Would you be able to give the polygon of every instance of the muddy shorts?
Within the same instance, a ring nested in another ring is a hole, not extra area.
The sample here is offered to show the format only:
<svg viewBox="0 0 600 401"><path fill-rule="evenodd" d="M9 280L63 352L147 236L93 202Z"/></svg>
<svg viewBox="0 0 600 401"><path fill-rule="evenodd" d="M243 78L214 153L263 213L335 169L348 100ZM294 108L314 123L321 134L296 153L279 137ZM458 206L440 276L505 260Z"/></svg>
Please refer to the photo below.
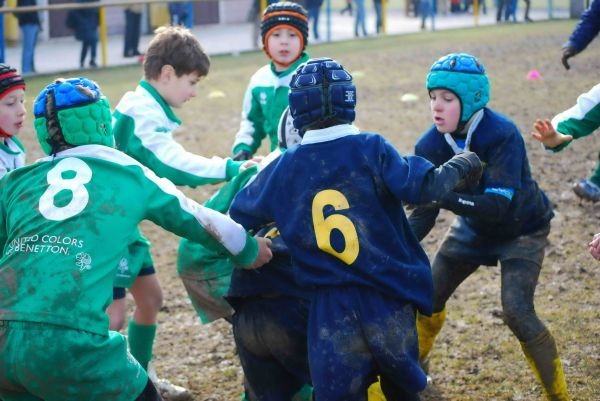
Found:
<svg viewBox="0 0 600 401"><path fill-rule="evenodd" d="M406 393L415 394L423 390L426 385L426 376L419 363L415 307L410 303L384 296L379 292L369 288L353 287L336 287L316 290L310 309L308 328L308 343L310 371L314 389L318 399L353 401L366 399L367 389L380 375L382 383L401 390Z"/></svg>
<svg viewBox="0 0 600 401"><path fill-rule="evenodd" d="M534 232L511 239L499 239L482 236L473 231L463 218L458 217L450 227L438 251L445 256L454 259L466 261L473 264L480 265L494 266L501 262L512 259L521 259L530 261L541 266L544 256L544 250L548 243L547 237L550 231L550 223Z"/></svg>
<svg viewBox="0 0 600 401"><path fill-rule="evenodd" d="M207 278L204 274L196 274L192 271L187 271L179 276L182 281L192 304L200 320L204 325L220 318L224 318L229 319L233 313L233 309L224 297L227 293L231 279L231 274Z"/></svg>
<svg viewBox="0 0 600 401"><path fill-rule="evenodd" d="M146 373L139 363L128 353L125 337L118 333L112 331L106 336L49 324L13 321L0 321L0 399L6 401L133 401L141 394L146 385L148 378Z"/></svg>
<svg viewBox="0 0 600 401"><path fill-rule="evenodd" d="M150 242L144 237L140 234L128 247L127 254L122 257L117 267L115 278L113 286L123 288L130 288L133 284L138 276L153 274L155 273L152 257L150 251Z"/></svg>

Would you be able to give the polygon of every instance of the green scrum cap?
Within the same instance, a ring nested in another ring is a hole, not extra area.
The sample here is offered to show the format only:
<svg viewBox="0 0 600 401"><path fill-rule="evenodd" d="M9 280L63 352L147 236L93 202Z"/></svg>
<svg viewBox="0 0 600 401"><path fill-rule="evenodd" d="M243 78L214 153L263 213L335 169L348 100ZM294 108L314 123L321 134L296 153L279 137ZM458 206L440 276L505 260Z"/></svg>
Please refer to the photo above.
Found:
<svg viewBox="0 0 600 401"><path fill-rule="evenodd" d="M463 53L458 54L449 54L436 61L431 67L426 80L426 85L428 92L437 89L445 89L454 93L459 99L461 103L461 115L459 123L461 125L467 123L474 113L486 106L489 100L490 94L489 80L485 72L485 67L476 57Z"/></svg>
<svg viewBox="0 0 600 401"><path fill-rule="evenodd" d="M53 154L70 147L91 144L96 144L114 147L114 138L112 134L112 119L109 102L101 92L99 87L92 81L85 78L72 78L70 79L59 79L45 87L37 97L34 105L35 127L40 144L46 154Z"/></svg>

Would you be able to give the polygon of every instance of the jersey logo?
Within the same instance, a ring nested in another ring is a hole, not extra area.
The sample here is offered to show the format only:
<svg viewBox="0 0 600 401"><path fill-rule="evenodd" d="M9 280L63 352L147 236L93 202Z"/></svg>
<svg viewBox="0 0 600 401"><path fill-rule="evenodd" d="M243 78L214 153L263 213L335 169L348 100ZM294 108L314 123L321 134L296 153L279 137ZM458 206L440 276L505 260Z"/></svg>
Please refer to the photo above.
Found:
<svg viewBox="0 0 600 401"><path fill-rule="evenodd" d="M75 263L79 268L80 272L86 271L87 270L91 270L92 266L91 267L92 260L91 256L87 253L83 252L81 252L75 255L76 263Z"/></svg>

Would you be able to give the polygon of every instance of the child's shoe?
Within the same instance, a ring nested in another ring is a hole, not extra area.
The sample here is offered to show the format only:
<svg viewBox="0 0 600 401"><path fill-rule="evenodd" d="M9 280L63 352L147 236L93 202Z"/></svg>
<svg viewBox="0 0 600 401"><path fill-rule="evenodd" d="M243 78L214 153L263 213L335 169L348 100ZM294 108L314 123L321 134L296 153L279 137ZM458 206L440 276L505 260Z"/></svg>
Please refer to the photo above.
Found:
<svg viewBox="0 0 600 401"><path fill-rule="evenodd" d="M166 401L192 401L193 397L189 391L183 387L172 384L169 380L165 379L159 379L154 368L150 365L148 369L148 376L155 386L157 390L164 399Z"/></svg>
<svg viewBox="0 0 600 401"><path fill-rule="evenodd" d="M600 200L600 187L588 179L582 179L573 186L573 190L577 196L585 200L596 202Z"/></svg>

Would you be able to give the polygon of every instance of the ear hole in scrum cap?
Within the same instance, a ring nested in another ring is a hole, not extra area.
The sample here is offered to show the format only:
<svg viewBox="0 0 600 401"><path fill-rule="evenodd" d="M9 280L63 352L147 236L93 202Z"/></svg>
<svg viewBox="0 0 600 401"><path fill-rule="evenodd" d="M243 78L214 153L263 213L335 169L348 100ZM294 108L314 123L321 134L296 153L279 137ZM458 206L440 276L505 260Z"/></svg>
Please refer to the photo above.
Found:
<svg viewBox="0 0 600 401"><path fill-rule="evenodd" d="M58 117L58 110L56 106L56 101L54 88L47 91L45 98L45 106L46 128L48 135L46 142L51 148L51 154L55 154L69 147L69 146L64 137ZM56 85L65 82L61 78L55 81Z"/></svg>

